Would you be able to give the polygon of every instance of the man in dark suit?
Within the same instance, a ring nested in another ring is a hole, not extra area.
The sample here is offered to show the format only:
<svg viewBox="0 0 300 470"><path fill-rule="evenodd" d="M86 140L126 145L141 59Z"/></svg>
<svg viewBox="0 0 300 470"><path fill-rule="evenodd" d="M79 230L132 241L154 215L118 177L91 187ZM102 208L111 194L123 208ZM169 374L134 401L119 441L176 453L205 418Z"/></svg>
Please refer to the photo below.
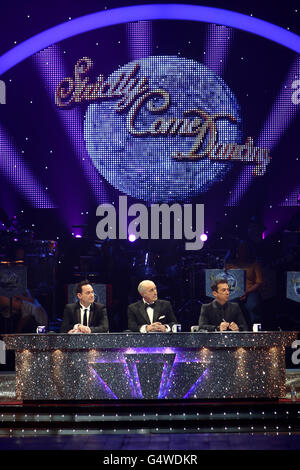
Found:
<svg viewBox="0 0 300 470"><path fill-rule="evenodd" d="M171 331L172 325L177 322L171 303L165 300L158 300L157 289L155 283L149 280L143 280L138 287L138 291L142 298L141 300L128 306L128 326L129 330L143 333L152 332L167 332Z"/></svg>
<svg viewBox="0 0 300 470"><path fill-rule="evenodd" d="M93 288L87 280L79 283L76 287L76 293L78 300L78 302L66 305L64 311L62 324L60 330L63 333L99 333L108 332L108 321L106 309L103 304L94 302L94 293Z"/></svg>
<svg viewBox="0 0 300 470"><path fill-rule="evenodd" d="M248 327L241 310L238 304L234 302L228 302L230 292L228 284L225 279L218 279L211 286L213 294L215 298L211 303L205 304L202 305L199 321L199 329L203 329L209 331L224 331L228 330L233 331L240 331L238 330L246 331Z"/></svg>

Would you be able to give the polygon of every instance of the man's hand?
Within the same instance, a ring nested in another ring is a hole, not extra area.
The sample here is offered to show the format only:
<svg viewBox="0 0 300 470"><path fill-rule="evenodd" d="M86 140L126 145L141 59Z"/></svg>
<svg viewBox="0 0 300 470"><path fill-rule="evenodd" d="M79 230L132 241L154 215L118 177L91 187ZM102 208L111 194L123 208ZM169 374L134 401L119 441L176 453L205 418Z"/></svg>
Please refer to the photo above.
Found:
<svg viewBox="0 0 300 470"><path fill-rule="evenodd" d="M80 324L78 324L78 328L81 333L89 333L87 334L91 333L91 329L87 326Z"/></svg>
<svg viewBox="0 0 300 470"><path fill-rule="evenodd" d="M220 331L226 331L228 329L229 325L229 323L224 321L220 323L219 328Z"/></svg>
<svg viewBox="0 0 300 470"><path fill-rule="evenodd" d="M72 329L68 331L69 334L80 333L91 333L91 329L87 326L79 324L75 325Z"/></svg>
<svg viewBox="0 0 300 470"><path fill-rule="evenodd" d="M149 332L165 332L167 328L166 327L166 326L159 322L155 322L150 325L147 325L146 327L146 331Z"/></svg>
<svg viewBox="0 0 300 470"><path fill-rule="evenodd" d="M238 326L235 322L231 322L229 325L229 329L233 331L239 331L239 327Z"/></svg>

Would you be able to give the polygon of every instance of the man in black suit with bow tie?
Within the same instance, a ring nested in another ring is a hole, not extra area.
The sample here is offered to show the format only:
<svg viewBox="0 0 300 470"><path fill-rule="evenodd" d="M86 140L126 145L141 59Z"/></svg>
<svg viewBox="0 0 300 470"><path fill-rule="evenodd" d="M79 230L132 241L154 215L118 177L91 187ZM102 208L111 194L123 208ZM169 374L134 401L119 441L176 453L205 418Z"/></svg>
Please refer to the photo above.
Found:
<svg viewBox="0 0 300 470"><path fill-rule="evenodd" d="M62 324L60 330L63 333L99 333L108 332L108 321L106 308L103 304L94 302L94 293L93 288L89 282L90 281L85 280L76 285L76 293L78 300L78 302L66 305L64 311Z"/></svg>
<svg viewBox="0 0 300 470"><path fill-rule="evenodd" d="M244 331L248 329L248 327L238 303L232 302L228 302L230 291L227 281L223 279L218 279L211 285L212 293L215 298L212 302L202 305L199 320L199 329L203 329L209 331Z"/></svg>
<svg viewBox="0 0 300 470"><path fill-rule="evenodd" d="M128 326L129 330L142 333L153 332L167 332L171 331L172 325L177 322L171 303L165 300L158 300L157 289L155 283L149 280L143 280L138 287L138 291L142 298L141 300L128 306Z"/></svg>

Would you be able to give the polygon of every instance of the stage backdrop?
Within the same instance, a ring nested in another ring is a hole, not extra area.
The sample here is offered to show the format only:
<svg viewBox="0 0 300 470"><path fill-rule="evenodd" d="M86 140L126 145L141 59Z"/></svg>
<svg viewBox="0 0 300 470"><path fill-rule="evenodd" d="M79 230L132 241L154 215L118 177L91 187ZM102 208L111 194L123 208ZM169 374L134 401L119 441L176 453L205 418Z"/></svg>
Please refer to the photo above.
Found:
<svg viewBox="0 0 300 470"><path fill-rule="evenodd" d="M108 11L68 21L62 26L48 30L44 36L38 35L21 48L9 51L10 55L1 59L1 112L0 142L1 146L1 168L0 183L3 194L3 205L11 217L16 214L20 217L28 208L55 209L60 223L71 233L80 236L87 216L95 213L98 204L109 203L118 206L120 196L127 196L129 204L140 202L146 205L153 203L205 203L205 230L209 235L216 227L216 221L224 220L240 206L241 219L258 213L265 224L265 236L281 228L296 210L299 191L299 126L300 80L299 37L284 29L262 24L254 17L244 15L243 20L228 11L226 15L217 9L192 9L177 7L172 20L169 7L153 10L146 5L129 10L125 7L110 16ZM205 10L210 12L211 21L205 20ZM51 236L56 227L50 226Z"/></svg>

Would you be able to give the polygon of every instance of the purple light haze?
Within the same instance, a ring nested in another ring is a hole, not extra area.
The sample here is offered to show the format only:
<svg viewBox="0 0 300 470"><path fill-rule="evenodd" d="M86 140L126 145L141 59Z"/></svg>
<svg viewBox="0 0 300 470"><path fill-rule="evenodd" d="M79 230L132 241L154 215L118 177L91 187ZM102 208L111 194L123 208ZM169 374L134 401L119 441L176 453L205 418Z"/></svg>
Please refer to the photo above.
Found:
<svg viewBox="0 0 300 470"><path fill-rule="evenodd" d="M206 44L205 53L203 63L217 74L219 75L223 75L227 62L229 51L231 45L233 32L232 28L221 25L209 24L208 26Z"/></svg>
<svg viewBox="0 0 300 470"><path fill-rule="evenodd" d="M256 141L255 146L263 148L268 148L271 154L272 149L276 147L283 135L287 130L296 116L299 110L299 104L297 107L292 101L292 82L300 76L300 56L297 56L287 76L264 124ZM241 172L237 183L231 191L231 193L225 205L228 206L236 206L245 192L246 192L254 177L252 174L253 165L246 165Z"/></svg>
<svg viewBox="0 0 300 470"><path fill-rule="evenodd" d="M182 349L167 347L159 347L155 348L151 347L146 348L134 348L120 349L119 352L118 357L111 360L111 357L102 356L95 361L97 363L120 363L124 364L124 371L128 378L132 393L135 398L143 399L143 395L141 387L139 375L135 359L135 355L144 354L156 354L154 355L170 354L175 355L173 362L167 360L163 360L164 365L163 367L158 396L159 399L166 398L167 395L174 376L174 370L179 362L199 363L203 364L207 362L197 355L199 351L192 350L182 351ZM184 397L185 398L192 394L201 381L205 376L208 369L206 369ZM114 394L108 386L101 378L93 368L93 371L108 392L109 393ZM157 356L157 362L161 362L161 357Z"/></svg>
<svg viewBox="0 0 300 470"><path fill-rule="evenodd" d="M151 5L138 5L97 12L77 18L55 26L32 37L7 52L0 57L0 75L1 75L18 63L37 52L53 44L73 36L92 30L117 24L139 21L157 20L158 19L175 20L198 21L225 25L247 31L251 33L259 35L283 45L300 54L300 39L298 35L278 26L259 19L232 11L210 7L184 4L153 4Z"/></svg>
<svg viewBox="0 0 300 470"><path fill-rule="evenodd" d="M11 138L6 133L5 129L0 126L0 151L1 155L0 162L0 166L1 172L6 178L15 188L19 192L23 195L32 206L36 208L54 208L55 206L37 178L31 172L29 168L27 168L19 151L15 147Z"/></svg>
<svg viewBox="0 0 300 470"><path fill-rule="evenodd" d="M131 242L135 242L136 240L136 236L134 234L130 234L128 238L129 241Z"/></svg>
<svg viewBox="0 0 300 470"><path fill-rule="evenodd" d="M97 373L93 368L93 373L94 375L98 380L102 386L103 386L105 390L112 398L117 399L119 398L114 394L110 388L106 383Z"/></svg>
<svg viewBox="0 0 300 470"><path fill-rule="evenodd" d="M128 41L129 55L131 60L136 60L140 58L150 56L152 53L153 46L152 39L152 21L139 21L137 22L131 22L127 24L127 37Z"/></svg>
<svg viewBox="0 0 300 470"><path fill-rule="evenodd" d="M299 204L298 199L299 201L300 185L300 184L294 187L293 190L288 193L284 199L280 204L280 206L298 206Z"/></svg>
<svg viewBox="0 0 300 470"><path fill-rule="evenodd" d="M185 399L190 397L194 392L195 390L206 376L208 372L208 367L201 375L193 385L183 398Z"/></svg>
<svg viewBox="0 0 300 470"><path fill-rule="evenodd" d="M140 381L138 373L136 364L132 363L130 363L129 365L128 363L128 368L131 379L131 382L133 386L133 390L138 398L143 398L143 396L141 388Z"/></svg>
<svg viewBox="0 0 300 470"><path fill-rule="evenodd" d="M83 171L83 174L91 187L98 203L106 202L98 197L103 194L103 184L96 169L91 161L86 149L84 138L83 123L83 118L78 107L67 109L59 109L55 103L56 89L59 81L66 77L71 76L73 72L67 70L62 52L58 45L54 45L36 54L33 58L35 63L44 81L48 91L50 99L60 119L72 145L77 158Z"/></svg>

